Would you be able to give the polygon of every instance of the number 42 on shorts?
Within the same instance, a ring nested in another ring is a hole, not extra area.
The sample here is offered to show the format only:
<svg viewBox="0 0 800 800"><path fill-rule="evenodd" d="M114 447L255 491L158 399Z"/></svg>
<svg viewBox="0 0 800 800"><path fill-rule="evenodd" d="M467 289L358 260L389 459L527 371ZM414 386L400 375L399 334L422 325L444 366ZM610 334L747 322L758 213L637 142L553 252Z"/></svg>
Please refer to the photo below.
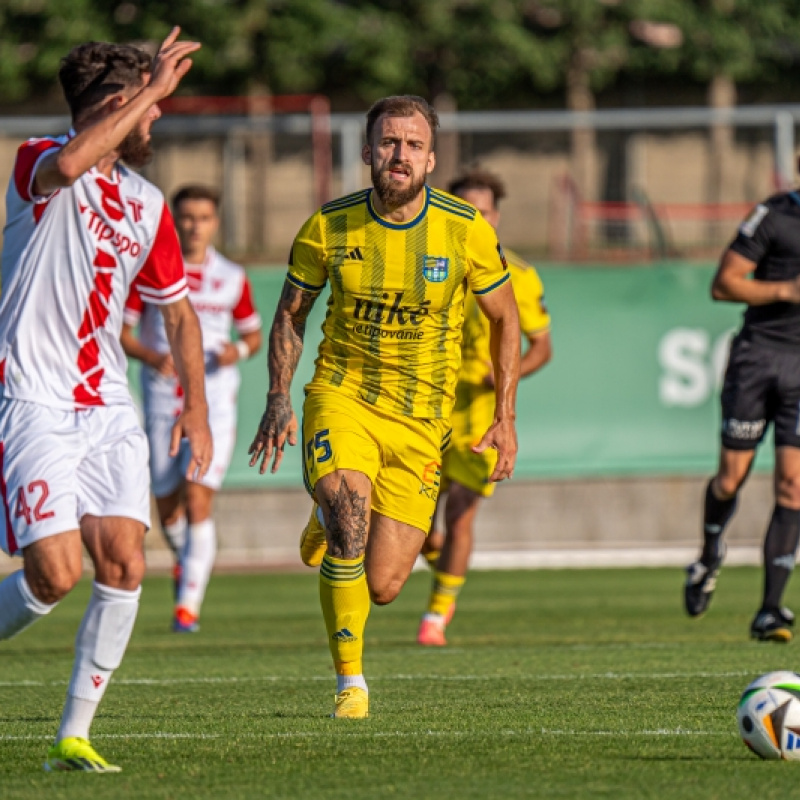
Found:
<svg viewBox="0 0 800 800"><path fill-rule="evenodd" d="M41 521L53 517L56 513L51 510L44 511L43 507L49 496L49 486L45 480L34 480L27 487L27 495L24 487L20 487L18 491L14 511L15 517L24 517L28 526L34 521Z"/></svg>

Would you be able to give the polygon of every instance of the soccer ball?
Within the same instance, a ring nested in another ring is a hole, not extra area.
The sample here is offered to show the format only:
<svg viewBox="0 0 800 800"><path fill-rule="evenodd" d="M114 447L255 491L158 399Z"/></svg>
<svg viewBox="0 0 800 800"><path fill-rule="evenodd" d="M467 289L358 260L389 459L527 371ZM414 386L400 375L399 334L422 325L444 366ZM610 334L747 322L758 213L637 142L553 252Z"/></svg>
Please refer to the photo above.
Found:
<svg viewBox="0 0 800 800"><path fill-rule="evenodd" d="M739 701L737 712L739 732L745 744L762 759L800 760L800 674L788 671L777 671L763 675L751 683L744 691Z"/></svg>

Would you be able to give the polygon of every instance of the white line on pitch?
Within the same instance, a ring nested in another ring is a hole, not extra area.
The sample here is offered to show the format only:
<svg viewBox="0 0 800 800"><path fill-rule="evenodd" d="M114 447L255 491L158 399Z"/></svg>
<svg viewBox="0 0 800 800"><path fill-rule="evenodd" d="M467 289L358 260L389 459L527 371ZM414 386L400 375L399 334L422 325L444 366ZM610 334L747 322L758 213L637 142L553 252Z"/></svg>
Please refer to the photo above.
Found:
<svg viewBox="0 0 800 800"><path fill-rule="evenodd" d="M399 681L476 682L511 680L544 681L595 680L677 680L699 678L747 677L757 675L755 671L742 670L721 672L706 672L620 673L616 672L561 674L451 675L423 674L400 674L370 677L370 682ZM268 683L297 683L331 681L333 676L236 676L165 678L122 678L113 680L114 684L126 686L144 685L161 686L173 686L205 684ZM66 680L52 681L40 681L22 680L18 681L0 681L0 687L28 687L61 686L68 684Z"/></svg>
<svg viewBox="0 0 800 800"><path fill-rule="evenodd" d="M235 733L235 739L282 739L351 738L412 738L435 737L445 738L496 736L512 737L525 736L539 736L580 737L587 736L610 737L629 737L736 736L735 731L714 731L681 729L627 730L578 730L535 728L516 730L464 730L388 731L342 731L339 725L336 730L325 731L260 733ZM198 740L216 740L225 738L226 734L151 732L153 733L93 734L93 739L127 740L131 739ZM0 741L31 741L52 740L52 736L40 735L0 735Z"/></svg>

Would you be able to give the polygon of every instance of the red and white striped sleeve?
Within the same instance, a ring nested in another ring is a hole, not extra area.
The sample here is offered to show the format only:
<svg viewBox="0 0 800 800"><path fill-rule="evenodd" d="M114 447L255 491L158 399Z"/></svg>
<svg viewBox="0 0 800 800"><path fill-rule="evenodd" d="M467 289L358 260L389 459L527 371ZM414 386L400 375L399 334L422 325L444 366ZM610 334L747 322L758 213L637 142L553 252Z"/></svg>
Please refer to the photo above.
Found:
<svg viewBox="0 0 800 800"><path fill-rule="evenodd" d="M123 309L123 318L124 324L134 327L139 323L144 309L144 303L138 290L134 284L131 289Z"/></svg>
<svg viewBox="0 0 800 800"><path fill-rule="evenodd" d="M144 265L136 277L133 285L137 290L143 302L158 305L170 304L188 295L188 289L183 260L172 216L164 202L159 224L154 241Z"/></svg>
<svg viewBox="0 0 800 800"><path fill-rule="evenodd" d="M244 334L254 332L261 329L262 325L262 320L255 307L252 297L252 291L249 281L245 275L242 285L242 292L239 300L233 310L232 315L236 331L240 334Z"/></svg>
<svg viewBox="0 0 800 800"><path fill-rule="evenodd" d="M37 167L42 158L51 151L60 149L62 145L58 141L48 138L42 139L31 139L22 144L18 149L13 174L14 182L17 193L22 200L28 203L40 201L48 199L44 196L36 195L33 190L33 185Z"/></svg>

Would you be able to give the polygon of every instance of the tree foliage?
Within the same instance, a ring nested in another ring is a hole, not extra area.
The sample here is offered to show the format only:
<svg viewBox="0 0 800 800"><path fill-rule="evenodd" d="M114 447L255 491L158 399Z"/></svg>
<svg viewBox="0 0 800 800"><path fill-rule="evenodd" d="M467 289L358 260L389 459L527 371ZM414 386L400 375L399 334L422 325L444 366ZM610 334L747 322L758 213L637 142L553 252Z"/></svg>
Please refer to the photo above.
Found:
<svg viewBox="0 0 800 800"><path fill-rule="evenodd" d="M240 95L264 87L275 93L324 92L343 102L364 103L386 93L413 92L432 97L448 91L462 108L536 105L563 92L577 71L596 92L627 76L676 76L702 83L722 74L740 83L779 82L800 59L800 27L795 0L435 0L180 0L5 0L0 6L0 100L6 104L53 94L59 60L74 44L92 39L157 43L175 23L184 28L184 35L204 42L181 91ZM648 38L647 30L679 32L679 41L666 45Z"/></svg>

